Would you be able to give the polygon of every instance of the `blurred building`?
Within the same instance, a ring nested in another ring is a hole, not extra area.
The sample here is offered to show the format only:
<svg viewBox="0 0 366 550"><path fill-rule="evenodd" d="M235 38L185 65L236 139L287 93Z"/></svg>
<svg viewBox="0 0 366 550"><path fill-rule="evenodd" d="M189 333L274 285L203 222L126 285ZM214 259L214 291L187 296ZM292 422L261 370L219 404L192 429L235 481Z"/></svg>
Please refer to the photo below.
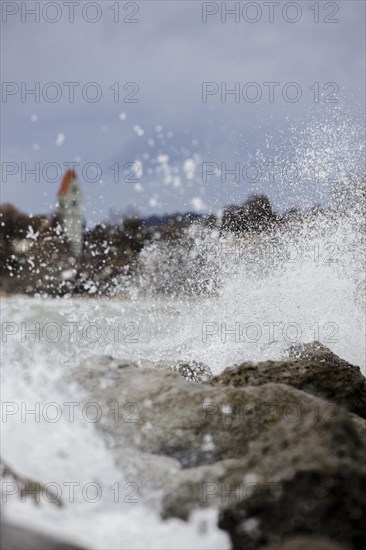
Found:
<svg viewBox="0 0 366 550"><path fill-rule="evenodd" d="M68 170L63 177L58 193L57 216L64 233L71 246L73 254L80 257L83 247L83 213L81 188L76 173L72 170Z"/></svg>

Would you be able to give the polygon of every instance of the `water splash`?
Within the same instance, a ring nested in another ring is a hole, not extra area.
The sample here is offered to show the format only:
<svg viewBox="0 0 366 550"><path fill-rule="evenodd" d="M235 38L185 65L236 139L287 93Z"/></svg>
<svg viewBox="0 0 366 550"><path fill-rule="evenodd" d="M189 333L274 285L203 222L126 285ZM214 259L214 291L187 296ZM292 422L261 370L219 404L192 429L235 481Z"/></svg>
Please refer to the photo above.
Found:
<svg viewBox="0 0 366 550"><path fill-rule="evenodd" d="M144 249L140 256L137 278L121 276L112 296L86 299L71 298L55 300L17 296L3 298L3 321L34 328L36 323L79 324L72 341L65 327L61 337L52 343L44 337L38 342L30 334L22 341L20 332L8 337L3 354L3 396L7 401L24 402L30 408L37 402L82 401L80 391L62 384L66 372L91 355L104 354L132 359L138 363L159 361L196 360L208 364L215 374L236 362L282 358L289 346L299 341L320 340L343 358L365 369L365 289L363 236L364 232L365 184L358 164L363 153L350 119L340 117L338 113L324 124L317 120L293 129L293 160L305 167L306 179L311 180L315 165L336 162L340 169L336 182L326 182L320 194L326 203L323 207L284 218L273 228L261 234L236 236L231 233L192 225L180 241L173 244L159 241ZM131 548L174 548L176 540L184 540L185 548L229 548L226 536L216 528L216 514L201 519L192 518L189 523L172 520L165 522L143 505L116 509L109 500L93 505L80 499L57 513L51 508L41 510L15 503L6 508L8 518L18 522L21 515L25 523L56 534L68 534L91 548L121 548L121 539ZM91 424L80 421L59 423L57 428L43 420L32 427L13 417L3 428L3 441L7 450L6 460L16 469L43 482L56 481L98 481L108 495L108 487L117 481L124 482L124 474L116 468L109 452ZM103 332L94 342L86 338L83 328L96 322ZM135 341L126 332L132 323L138 328ZM275 160L282 163L285 149L278 145ZM294 182L293 189L301 199L301 188ZM206 524L206 536L201 536L202 522ZM123 330L116 338L116 325ZM137 528L143 520L144 532Z"/></svg>

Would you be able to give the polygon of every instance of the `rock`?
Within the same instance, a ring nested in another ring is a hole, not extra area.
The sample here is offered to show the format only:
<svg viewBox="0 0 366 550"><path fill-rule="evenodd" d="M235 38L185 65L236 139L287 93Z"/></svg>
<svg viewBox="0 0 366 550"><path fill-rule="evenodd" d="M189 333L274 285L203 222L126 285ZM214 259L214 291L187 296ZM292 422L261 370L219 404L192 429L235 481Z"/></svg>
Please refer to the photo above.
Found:
<svg viewBox="0 0 366 550"><path fill-rule="evenodd" d="M123 368L112 384L106 387L102 377L89 396L106 410L103 422L97 425L113 441L113 451L118 463L130 462L125 453L138 451L140 457L148 456L150 472L146 468L144 483L161 491L163 495L163 515L185 518L196 508L215 506L221 509L220 526L229 532L235 549L254 550L265 544L280 540L283 536L303 532L328 536L347 543L366 542L366 468L364 459L366 448L351 416L346 410L327 401L287 385L270 383L257 386L236 387L188 382L175 373L162 370ZM115 410L123 411L128 401L135 409L135 422L126 422L122 416L116 419ZM136 465L137 478L143 474L141 466Z"/></svg>
<svg viewBox="0 0 366 550"><path fill-rule="evenodd" d="M49 536L36 532L32 530L5 523L1 523L1 550L78 550L82 550L80 547L60 541Z"/></svg>
<svg viewBox="0 0 366 550"><path fill-rule="evenodd" d="M210 463L227 458L240 458L247 452L249 444L269 428L280 423L293 424L293 415L312 415L315 423L318 414L331 416L337 413L334 406L280 384L268 384L258 387L233 388L213 387L204 384L190 383L176 373L150 369L124 368L117 373L109 385L102 375L94 384L90 398L101 406L104 411L102 421L95 425L113 437L114 445L129 446L142 452L169 456L176 459L186 468ZM82 368L83 377L89 384L89 378ZM80 380L80 373L76 373L76 378Z"/></svg>
<svg viewBox="0 0 366 550"><path fill-rule="evenodd" d="M96 380L102 376L106 380L114 380L119 377L118 370L131 367L136 368L140 367L175 372L179 373L184 379L194 382L207 382L212 376L212 372L210 368L203 363L194 360L190 361L161 361L155 362L145 359L141 359L138 364L128 359L115 358L107 355L98 355L89 357L81 362L77 370L77 374L73 374L74 378L78 376L83 385L91 389L94 385Z"/></svg>
<svg viewBox="0 0 366 550"><path fill-rule="evenodd" d="M358 428L357 419L341 406L285 384L263 382L269 371L267 364L263 372L253 365L252 376L261 376L259 385L243 385L241 373L232 369L223 373L230 379L238 380L240 387L222 383L210 384L189 382L170 370L137 368L133 366L115 369L112 381L108 367L90 382L89 366L85 364L71 373L88 390L88 399L98 403L104 411L102 419L96 426L105 436L121 469L131 468L143 487L151 488L163 494L162 513L164 517L173 516L187 518L194 509L212 506L220 508L220 527L229 532L234 550L257 550L263 545L277 542L288 536L304 533L329 537L352 546L357 550L366 542L366 446L362 434L363 420ZM306 368L312 361L291 361L279 364L278 371L282 381L293 363L295 374L300 364ZM320 369L327 364L313 363Z"/></svg>
<svg viewBox="0 0 366 550"><path fill-rule="evenodd" d="M2 491L4 491L6 487L10 490L8 495L3 494L3 499L6 499L13 495L17 498L31 498L37 506L42 500L58 506L62 506L62 501L55 492L41 483L20 475L12 468L1 459L0 464L2 484ZM10 482L12 486L7 487L5 482Z"/></svg>
<svg viewBox="0 0 366 550"><path fill-rule="evenodd" d="M287 388L297 396L297 403L301 405L302 414L297 422L289 423L281 421L271 428L265 430L249 445L247 453L241 458L221 461L214 464L182 471L176 478L175 486L165 496L163 503L163 515L185 518L197 507L213 506L221 509L220 527L230 532L234 549L254 550L265 544L280 540L283 536L301 532L326 535L353 545L358 549L366 540L366 469L365 463L366 446L355 429L349 414L341 409L335 408L329 422L315 422L311 410L305 403L309 399L318 399L299 391Z"/></svg>
<svg viewBox="0 0 366 550"><path fill-rule="evenodd" d="M111 356L105 355L96 355L83 360L77 368L72 371L71 378L82 385L89 390L93 390L100 385L100 381L103 380L103 384L107 386L114 383L112 382L119 379L119 371L128 368L137 368L136 363L125 359L116 359Z"/></svg>
<svg viewBox="0 0 366 550"><path fill-rule="evenodd" d="M269 491L277 492L277 483L274 484L275 489L269 489L266 497L259 495L254 502L247 501L224 509L220 514L219 526L230 533L233 550L243 549L252 550L259 548L263 545L280 539L284 536L295 535L299 533L308 533L327 536L345 544L349 544L354 550L360 550L365 547L366 538L365 533L365 503L360 494L366 487L364 479L360 487L352 483L345 483L341 473L318 477L318 471L313 474L309 473L294 478L292 482L280 484L278 491L282 493L281 497L276 497L275 502ZM319 483L318 496L313 490ZM267 492L264 484L263 495Z"/></svg>
<svg viewBox="0 0 366 550"><path fill-rule="evenodd" d="M366 449L357 432L346 435L347 427L338 420L328 426L328 438L323 440L319 432L315 429L300 441L294 432L291 434L277 433L278 441L269 445L265 438L255 441L246 460L245 470L252 472L258 477L259 483L250 497L239 500L222 511L219 526L230 533L234 550L238 550L244 547L248 550L256 549L260 545L278 540L287 535L301 533L324 535L346 544L357 550L366 547L366 470L364 458ZM240 480L239 472L234 479ZM342 442L343 436L348 438Z"/></svg>
<svg viewBox="0 0 366 550"><path fill-rule="evenodd" d="M326 363L335 367L347 367L361 374L360 367L353 365L342 359L334 353L327 347L318 341L308 343L304 344L302 343L291 346L287 351L288 356L293 359L298 359Z"/></svg>
<svg viewBox="0 0 366 550"><path fill-rule="evenodd" d="M194 509L212 507L221 509L225 509L226 506L234 504L237 498L241 499L240 492L236 493L236 486L230 487L228 483L233 471L237 472L241 471L241 479L245 479L245 472L246 464L245 459L226 459L210 465L206 465L182 470L176 474L173 484L164 493L161 513L164 518L175 517L185 520L187 520Z"/></svg>
<svg viewBox="0 0 366 550"><path fill-rule="evenodd" d="M180 462L172 458L165 456L148 453L142 453L134 449L120 447L116 447L113 452L117 466L123 471L126 479L133 480L137 485L137 499L141 500L140 497L143 497L145 503L149 500L153 500L155 507L160 505L161 496L173 486L178 476L180 476L182 471L182 466Z"/></svg>
<svg viewBox="0 0 366 550"><path fill-rule="evenodd" d="M207 382L213 375L211 369L206 364L194 360L190 361L153 361L142 359L140 362L140 366L144 368L150 368L178 373L187 380L194 382Z"/></svg>
<svg viewBox="0 0 366 550"><path fill-rule="evenodd" d="M173 370L179 373L184 379L194 382L207 382L213 376L211 370L208 366L203 363L195 361L190 362L179 362L173 366Z"/></svg>
<svg viewBox="0 0 366 550"><path fill-rule="evenodd" d="M229 385L237 387L256 386L268 383L277 383L286 384L311 394L330 400L360 416L366 419L366 379L361 373L359 368L351 365L335 356L332 352L323 346L319 350L318 356L314 351L318 348L304 346L305 355L298 359L290 359L283 361L270 361L254 364L249 362L225 369L221 374L212 378L208 383L213 386L220 385ZM295 352L293 350L290 355L293 356Z"/></svg>
<svg viewBox="0 0 366 550"><path fill-rule="evenodd" d="M324 537L298 536L296 537L292 537L282 542L268 546L262 547L261 550L350 550L349 547Z"/></svg>

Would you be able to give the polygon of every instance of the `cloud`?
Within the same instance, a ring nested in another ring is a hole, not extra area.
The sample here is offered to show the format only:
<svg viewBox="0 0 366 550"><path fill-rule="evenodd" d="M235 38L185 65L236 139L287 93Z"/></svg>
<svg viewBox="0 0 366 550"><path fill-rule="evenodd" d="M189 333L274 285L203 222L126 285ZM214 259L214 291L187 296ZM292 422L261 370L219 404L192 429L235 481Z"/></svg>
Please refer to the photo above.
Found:
<svg viewBox="0 0 366 550"><path fill-rule="evenodd" d="M3 116L3 160L31 166L38 162L43 166L50 162L61 164L79 157L82 166L91 162L98 163L103 169L102 186L84 180L78 168L88 206L86 214L89 222L105 217L111 206L123 209L132 204L146 214L154 212L158 205L159 211L173 211L191 208L194 197L204 195L204 203L210 210L243 199L254 187L246 182L238 186L212 181L204 187L197 178L187 177L186 169L194 155L217 162L245 162L266 146L268 135L272 145L284 139L294 121L304 121L314 107L314 91L309 88L318 82L321 88L326 82L336 82L346 111L363 104L364 92L363 72L364 2L340 2L339 24L313 23L312 2L301 2L302 19L294 25L280 19L271 24L264 18L253 25L242 20L238 23L228 16L226 23L222 23L219 14L202 24L202 2L140 2L138 14L120 12L120 23L115 23L108 2L102 2L103 16L97 23L87 23L76 10L74 23L69 23L64 15L58 23L22 23L14 17L3 25L3 80L19 84L19 93L8 97ZM59 184L27 178L28 183L22 183L17 173L10 183L2 183L2 200L14 202L21 209L36 212L50 210ZM142 159L147 155L141 185L129 183L123 167L137 158ZM298 103L283 101L284 84L295 81L301 86L302 96ZM284 202L293 200L290 188L284 193L263 181L261 190ZM258 84L262 97L258 103L243 100L250 81ZM29 94L21 102L21 85L29 88L38 81L40 101L36 103ZM219 91L202 103L202 82L215 82ZM222 102L222 94L235 88L240 83L240 101L236 102L233 93ZM167 155L170 159L158 173L154 161L161 155ZM269 82L276 82L274 103L268 102ZM139 23L122 23L121 16L138 17ZM60 91L61 99L54 102L45 100ZM180 185L164 185L167 179ZM68 101L73 88L74 102ZM327 112L319 105L322 117Z"/></svg>

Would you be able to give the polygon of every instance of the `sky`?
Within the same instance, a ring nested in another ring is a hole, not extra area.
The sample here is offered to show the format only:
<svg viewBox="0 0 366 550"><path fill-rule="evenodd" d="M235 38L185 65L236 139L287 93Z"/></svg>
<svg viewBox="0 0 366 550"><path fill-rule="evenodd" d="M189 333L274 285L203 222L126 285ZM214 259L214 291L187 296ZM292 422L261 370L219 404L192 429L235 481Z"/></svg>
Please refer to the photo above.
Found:
<svg viewBox="0 0 366 550"><path fill-rule="evenodd" d="M137 211L142 216L180 211L216 212L228 204L242 202L252 193L266 193L277 210L326 201L333 180L345 177L363 158L365 75L365 4L362 0L277 2L202 2L197 0L135 1L44 1L34 2L2 1L1 202L11 202L24 212L39 213L53 212L62 174L72 162L81 183L87 224L93 224L121 212Z"/></svg>

